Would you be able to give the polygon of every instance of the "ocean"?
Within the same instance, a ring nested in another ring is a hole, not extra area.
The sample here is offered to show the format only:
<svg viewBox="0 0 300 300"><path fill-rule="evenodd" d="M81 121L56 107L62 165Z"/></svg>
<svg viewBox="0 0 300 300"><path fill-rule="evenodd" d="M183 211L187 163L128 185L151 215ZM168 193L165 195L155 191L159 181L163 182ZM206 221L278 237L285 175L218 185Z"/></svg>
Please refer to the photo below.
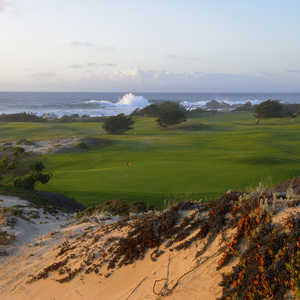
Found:
<svg viewBox="0 0 300 300"><path fill-rule="evenodd" d="M257 104L268 99L275 99L287 103L300 103L300 93L133 93L112 93L90 92L0 92L0 114L6 114L24 112L29 112L39 115L50 114L54 114L59 117L63 115L69 115L74 114L96 116L104 116L115 115L121 113L127 114L138 108L142 108L154 102L167 101L176 101L187 107L204 107L207 102L213 100L230 104L241 104L249 101L253 104Z"/></svg>

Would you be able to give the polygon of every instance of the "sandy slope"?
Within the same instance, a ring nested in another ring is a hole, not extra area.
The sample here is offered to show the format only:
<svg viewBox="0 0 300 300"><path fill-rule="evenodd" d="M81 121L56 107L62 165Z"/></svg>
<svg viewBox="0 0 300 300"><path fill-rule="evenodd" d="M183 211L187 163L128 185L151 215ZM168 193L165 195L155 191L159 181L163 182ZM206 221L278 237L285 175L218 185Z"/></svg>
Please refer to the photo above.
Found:
<svg viewBox="0 0 300 300"><path fill-rule="evenodd" d="M87 274L83 272L72 280L65 283L59 283L55 280L62 278L58 272L50 272L48 278L29 283L30 275L36 274L54 262L63 261L66 256L58 258L59 246L67 240L71 245L76 245L75 249L70 252L74 257L68 265L71 269L75 269L82 264L93 250L97 250L99 246L104 248L104 243L110 238L124 235L126 229L112 229L96 243L92 241L92 238L103 233L109 224L113 224L111 220L102 221L94 217L91 221L69 226L35 241L34 245L24 247L15 255L10 257L3 262L0 272L0 291L1 299L39 300L68 299L101 299L106 300L129 299L133 300L148 299L161 299L153 291L159 292L167 281L160 281L155 286L155 281L168 277L168 288L172 288L178 280L177 287L168 298L173 299L214 299L221 294L221 289L218 285L221 279L221 275L229 266L220 271L216 271L217 260L219 256L218 251L220 241L218 237L202 257L195 259L195 255L201 246L203 242L197 242L190 249L179 251L167 251L156 261L152 261L148 252L143 260L138 260L133 264L111 271L104 268L97 274L93 273Z"/></svg>
<svg viewBox="0 0 300 300"><path fill-rule="evenodd" d="M194 268L195 270L181 279L178 286L169 299L214 299L221 294L221 289L218 285L223 271L216 271L216 265L218 257L213 255L218 251L218 240L210 247L205 256L213 256L208 261L200 265L201 258L195 261L195 254L198 250L197 243L190 249L177 252L169 252L160 257L159 261L153 262L148 255L143 260L117 270L114 274L106 279L105 274L100 275L92 274L79 276L67 283L62 284L55 281L56 277L51 275L48 279L38 281L27 285L28 276L55 260L56 249L59 242L65 239L71 240L93 224L88 223L70 227L56 236L48 236L40 240L41 244L33 248L24 248L21 255L11 257L1 266L0 277L0 287L1 299L39 300L68 299L101 299L105 300L130 299L160 299L153 292L153 286L155 281L166 277L169 264L169 281L168 286L172 287L181 276ZM162 282L156 286L157 292L166 282ZM131 294L136 287L135 293Z"/></svg>
<svg viewBox="0 0 300 300"><path fill-rule="evenodd" d="M126 265L119 268L108 269L105 264L100 267L94 267L92 272L87 272L89 267L100 261L105 262L108 246L114 238L120 238L126 235L135 223L137 217L129 218L127 224L124 220L116 219L105 219L101 216L95 216L80 223L74 223L55 232L48 234L28 245L22 246L16 254L3 259L0 270L0 300L53 300L68 299L77 300L81 299L92 300L139 300L143 299L156 300L163 299L186 300L215 299L222 295L222 289L219 285L223 273L229 272L238 261L238 258L233 259L230 264L217 271L216 267L220 258L221 235L217 236L202 256L196 258L196 254L204 245L205 239L195 241L188 249L176 251L171 248L167 248L165 243L160 246L165 252L155 260L151 259L150 251L146 252L145 258L137 260L132 264ZM300 206L282 209L274 218L274 223L279 223L292 213L300 211ZM235 229L227 230L227 236L233 236ZM182 216L187 216L193 212L185 210ZM54 268L56 263L62 263L62 267ZM208 214L202 213L199 218L206 218ZM39 279L30 282L30 280L41 275ZM192 237L194 230L185 240ZM68 279L68 274L75 275ZM123 226L115 226L121 222ZM58 282L67 278L63 283ZM82 266L81 272L77 272ZM167 295L163 298L161 294Z"/></svg>

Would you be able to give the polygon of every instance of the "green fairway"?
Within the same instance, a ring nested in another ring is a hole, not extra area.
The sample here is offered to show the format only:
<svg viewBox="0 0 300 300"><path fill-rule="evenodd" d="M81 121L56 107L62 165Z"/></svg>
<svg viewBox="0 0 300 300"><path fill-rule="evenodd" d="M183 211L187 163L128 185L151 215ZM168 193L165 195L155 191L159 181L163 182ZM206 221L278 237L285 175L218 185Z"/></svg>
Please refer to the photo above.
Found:
<svg viewBox="0 0 300 300"><path fill-rule="evenodd" d="M87 151L47 155L45 159L47 165L54 175L51 181L46 185L37 188L61 193L75 198L86 205L92 205L108 199L116 198L141 201L162 205L164 201L187 198L212 199L229 189L239 189L257 185L260 181L272 179L273 184L300 174L300 119L276 119L264 120L257 127L254 117L247 113L220 113L194 118L172 129L159 129L153 118L137 118L135 128L127 134L118 136L104 135L100 123L10 123L0 124L0 140L13 140L23 138L34 140L68 136L97 136L113 140L112 145ZM132 163L128 168L127 162Z"/></svg>

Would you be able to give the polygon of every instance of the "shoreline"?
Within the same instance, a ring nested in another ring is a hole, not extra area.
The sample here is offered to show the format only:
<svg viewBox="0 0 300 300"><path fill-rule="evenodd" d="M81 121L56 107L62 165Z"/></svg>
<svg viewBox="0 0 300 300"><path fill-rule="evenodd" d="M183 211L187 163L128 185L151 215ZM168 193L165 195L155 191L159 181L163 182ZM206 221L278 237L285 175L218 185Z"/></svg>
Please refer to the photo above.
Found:
<svg viewBox="0 0 300 300"><path fill-rule="evenodd" d="M8 115L25 113L30 114L46 119L60 119L72 116L79 118L99 118L111 116L122 113L129 115L137 110L141 110L150 105L166 101L177 102L187 111L199 110L210 111L230 112L245 106L248 109L269 99L275 99L285 105L300 105L298 94L280 94L272 93L264 94L254 93L250 94L242 93L236 93L232 94L228 93L161 93L83 93L52 93L48 95L46 91L42 96L38 93L16 94L12 93L10 97L0 92L0 115Z"/></svg>

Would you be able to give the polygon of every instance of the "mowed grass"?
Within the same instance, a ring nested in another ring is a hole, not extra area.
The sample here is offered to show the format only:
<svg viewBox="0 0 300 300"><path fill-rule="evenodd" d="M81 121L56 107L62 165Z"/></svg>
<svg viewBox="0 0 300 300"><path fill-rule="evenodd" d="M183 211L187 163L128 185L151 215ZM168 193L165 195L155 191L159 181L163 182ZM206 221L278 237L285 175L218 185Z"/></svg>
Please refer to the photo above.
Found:
<svg viewBox="0 0 300 300"><path fill-rule="evenodd" d="M192 118L187 122L170 129L160 129L152 118L137 118L135 128L125 135L115 136L105 135L101 129L101 124L95 123L42 124L22 123L12 123L0 124L0 140L11 140L23 138L34 140L73 136L96 136L112 140L112 145L87 151L48 155L44 158L47 165L54 175L51 181L46 185L37 186L39 189L61 193L73 197L87 206L96 204L109 199L119 198L130 201L142 201L162 207L166 200L199 199L211 200L229 189L242 189L256 186L260 181L271 180L275 184L300 174L300 119L277 119L263 120L259 126L255 125L255 118L249 113L220 113ZM130 167L126 166L128 162L132 163Z"/></svg>

